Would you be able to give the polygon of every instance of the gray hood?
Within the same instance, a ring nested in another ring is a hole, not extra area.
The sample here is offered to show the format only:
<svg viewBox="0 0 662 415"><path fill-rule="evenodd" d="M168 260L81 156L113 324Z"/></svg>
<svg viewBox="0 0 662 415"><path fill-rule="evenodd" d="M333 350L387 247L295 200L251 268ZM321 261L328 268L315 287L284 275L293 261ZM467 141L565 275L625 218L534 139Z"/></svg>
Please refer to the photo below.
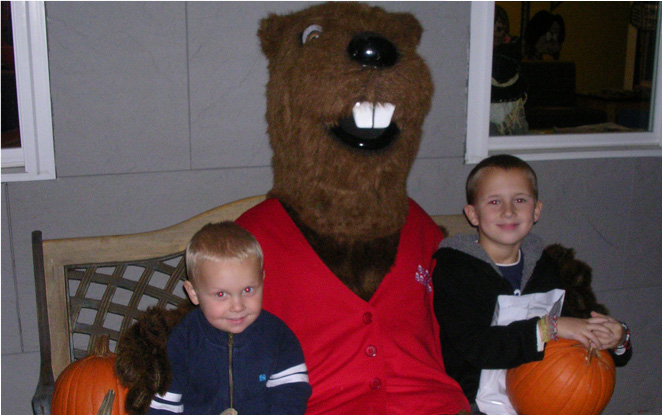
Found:
<svg viewBox="0 0 662 415"><path fill-rule="evenodd" d="M478 234L459 234L442 240L438 248L447 248L454 249L481 260L491 265L498 275L502 276L501 272L495 262L491 260L487 253L478 243ZM525 287L532 274L536 264L540 258L544 249L543 240L535 234L528 234L522 242L521 249L524 260L524 264L521 287Z"/></svg>

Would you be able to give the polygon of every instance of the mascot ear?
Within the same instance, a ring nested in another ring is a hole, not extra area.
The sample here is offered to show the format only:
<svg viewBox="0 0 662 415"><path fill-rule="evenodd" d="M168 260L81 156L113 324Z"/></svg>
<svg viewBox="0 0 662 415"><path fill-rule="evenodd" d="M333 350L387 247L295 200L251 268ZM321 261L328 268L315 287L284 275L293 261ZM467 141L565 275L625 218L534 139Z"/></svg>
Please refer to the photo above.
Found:
<svg viewBox="0 0 662 415"><path fill-rule="evenodd" d="M286 26L287 17L277 15L272 12L269 16L261 20L259 29L258 30L258 36L260 40L263 53L270 60L277 55L280 46L284 44L281 34Z"/></svg>
<svg viewBox="0 0 662 415"><path fill-rule="evenodd" d="M261 20L258 35L264 55L270 60L276 56L280 48L288 44L288 39L283 39L282 34L292 23L290 16L282 16L272 13L269 16ZM417 19L410 13L393 13L393 18L402 28L402 33L405 33L406 42L410 43L415 48L420 42L423 30L421 25Z"/></svg>
<svg viewBox="0 0 662 415"><path fill-rule="evenodd" d="M406 37L409 42L415 47L419 45L422 35L423 29L420 23L412 14L408 13L395 13L394 19L399 22L402 26L403 32L401 33L406 33Z"/></svg>

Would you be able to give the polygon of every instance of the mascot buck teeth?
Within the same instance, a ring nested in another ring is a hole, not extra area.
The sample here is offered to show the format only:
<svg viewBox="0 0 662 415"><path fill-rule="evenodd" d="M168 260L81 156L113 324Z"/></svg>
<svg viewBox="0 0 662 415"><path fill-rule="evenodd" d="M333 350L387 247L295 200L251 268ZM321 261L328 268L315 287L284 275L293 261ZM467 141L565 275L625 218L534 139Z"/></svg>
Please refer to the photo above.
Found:
<svg viewBox="0 0 662 415"><path fill-rule="evenodd" d="M237 222L256 236L265 253L264 308L281 317L296 334L302 345L313 391L307 414L357 414L422 415L455 414L470 408L457 383L444 372L438 327L432 311L431 285L432 257L443 235L428 215L407 195L406 180L419 148L422 124L429 109L433 88L429 69L415 50L423 33L420 24L410 13L391 13L365 4L336 2L317 5L289 15L270 15L262 21L258 33L264 55L268 58L267 113L268 133L273 153L274 185L266 200L241 216ZM154 393L166 391L170 377L165 347L168 332L187 311L188 304L175 311L149 309L119 342L117 370L123 382L130 387L127 407L131 413L144 413Z"/></svg>

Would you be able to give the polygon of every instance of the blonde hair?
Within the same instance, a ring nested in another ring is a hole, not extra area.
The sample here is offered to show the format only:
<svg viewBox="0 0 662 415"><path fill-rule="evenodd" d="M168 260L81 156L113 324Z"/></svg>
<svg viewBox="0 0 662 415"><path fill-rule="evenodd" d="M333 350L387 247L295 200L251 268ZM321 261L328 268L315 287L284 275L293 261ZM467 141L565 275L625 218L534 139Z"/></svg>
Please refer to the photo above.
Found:
<svg viewBox="0 0 662 415"><path fill-rule="evenodd" d="M483 172L493 168L497 168L505 170L518 169L526 173L529 179L531 190L536 200L538 200L538 188L537 177L535 172L528 163L515 156L504 154L500 154L489 157L483 160L474 167L467 178L465 191L468 205L474 205L478 184Z"/></svg>
<svg viewBox="0 0 662 415"><path fill-rule="evenodd" d="M242 261L255 258L261 271L263 267L263 252L257 240L251 233L232 221L225 221L217 223L209 223L196 232L187 245L186 250L186 260L187 274L190 281L197 276L200 263L206 260L235 260Z"/></svg>

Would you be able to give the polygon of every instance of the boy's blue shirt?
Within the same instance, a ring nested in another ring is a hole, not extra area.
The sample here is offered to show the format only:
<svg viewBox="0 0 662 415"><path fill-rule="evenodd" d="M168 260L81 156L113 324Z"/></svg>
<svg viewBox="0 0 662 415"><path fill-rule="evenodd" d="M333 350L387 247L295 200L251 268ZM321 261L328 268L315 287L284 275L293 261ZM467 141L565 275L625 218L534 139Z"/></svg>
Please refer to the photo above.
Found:
<svg viewBox="0 0 662 415"><path fill-rule="evenodd" d="M312 391L309 383L302 350L293 332L278 318L263 309L260 315L243 333L233 335L232 354L233 380L233 407L241 414L304 414L307 401ZM199 308L186 315L184 320L174 328L168 339L168 356L172 372L173 380L167 394L162 397L157 395L152 402L148 415L183 413L195 415L200 414L219 414L230 407L229 357L230 335L210 325Z"/></svg>
<svg viewBox="0 0 662 415"><path fill-rule="evenodd" d="M497 264L498 267L502 275L511 285L516 295L521 291L522 286L521 284L523 271L524 259L524 255L522 255L520 250L520 255L518 263L513 264L506 264L508 265Z"/></svg>

